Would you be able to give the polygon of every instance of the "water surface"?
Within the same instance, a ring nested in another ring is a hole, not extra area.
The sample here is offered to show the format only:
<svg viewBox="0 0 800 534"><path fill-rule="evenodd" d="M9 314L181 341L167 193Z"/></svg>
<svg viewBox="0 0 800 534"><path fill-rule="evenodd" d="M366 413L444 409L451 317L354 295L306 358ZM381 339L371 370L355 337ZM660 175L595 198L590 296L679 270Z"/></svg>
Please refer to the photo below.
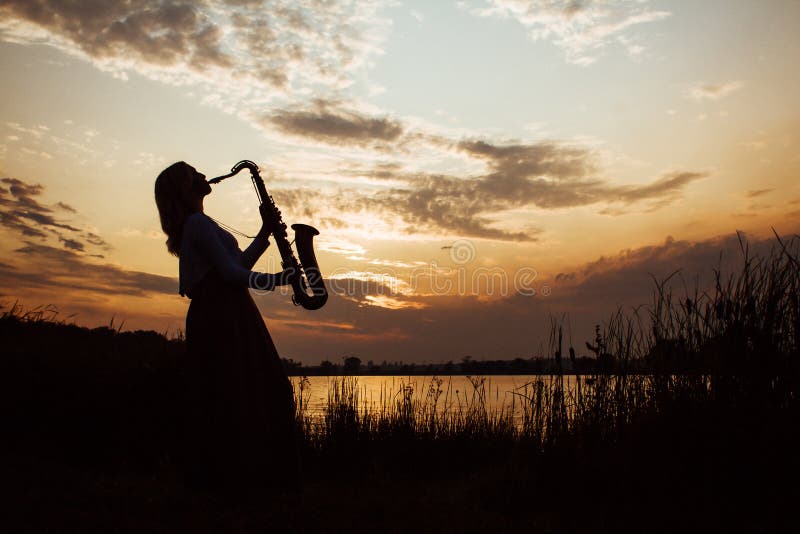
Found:
<svg viewBox="0 0 800 534"><path fill-rule="evenodd" d="M367 376L345 377L337 376L291 377L296 396L302 394L305 412L313 417L323 416L333 384L340 383L344 379L354 382L360 408L376 413L403 400L404 396L409 396L415 402L435 406L438 412L464 410L472 406L485 405L488 412L507 410L517 411L532 394L531 384L538 379L550 383L558 377L535 375L494 375L483 377L470 377L461 375L447 376ZM564 392L567 397L575 388L577 378L571 374L563 377Z"/></svg>

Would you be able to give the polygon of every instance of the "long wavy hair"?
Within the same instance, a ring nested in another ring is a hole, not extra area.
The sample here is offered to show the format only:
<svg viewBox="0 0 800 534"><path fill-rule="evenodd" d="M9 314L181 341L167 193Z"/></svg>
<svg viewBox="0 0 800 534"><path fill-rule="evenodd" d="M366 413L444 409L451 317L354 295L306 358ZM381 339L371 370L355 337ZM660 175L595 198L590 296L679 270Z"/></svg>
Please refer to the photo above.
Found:
<svg viewBox="0 0 800 534"><path fill-rule="evenodd" d="M189 165L183 161L179 161L164 169L158 176L155 182L155 199L159 214L162 229L167 236L166 244L168 252L175 256L179 256L184 224L192 208L192 176Z"/></svg>

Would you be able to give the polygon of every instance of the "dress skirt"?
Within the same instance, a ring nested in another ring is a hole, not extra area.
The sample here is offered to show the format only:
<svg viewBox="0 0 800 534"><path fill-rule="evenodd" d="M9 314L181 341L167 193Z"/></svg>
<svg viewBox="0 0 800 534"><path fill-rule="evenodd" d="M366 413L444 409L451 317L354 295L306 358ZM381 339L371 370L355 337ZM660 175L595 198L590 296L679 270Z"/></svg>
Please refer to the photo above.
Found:
<svg viewBox="0 0 800 534"><path fill-rule="evenodd" d="M217 270L212 268L190 294L191 301L186 318L186 359L183 369L184 426L182 448L182 463L187 482L191 485L213 488L231 489L299 487L299 458L295 434L295 406L292 387L267 328L248 289L227 285Z"/></svg>

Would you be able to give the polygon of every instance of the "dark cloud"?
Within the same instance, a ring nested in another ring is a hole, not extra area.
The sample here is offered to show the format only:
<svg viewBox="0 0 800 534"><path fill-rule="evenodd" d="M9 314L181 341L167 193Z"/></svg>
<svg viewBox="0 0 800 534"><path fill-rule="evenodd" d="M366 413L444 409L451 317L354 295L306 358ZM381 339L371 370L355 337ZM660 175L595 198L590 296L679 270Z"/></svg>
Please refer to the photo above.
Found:
<svg viewBox="0 0 800 534"><path fill-rule="evenodd" d="M530 241L536 238L529 233L505 231L491 227L492 219L484 214L501 211L521 204L511 198L488 194L482 191L483 179L468 180L439 175L419 175L407 178L410 188L393 188L375 193L359 201L367 206L372 206L384 211L400 215L409 226L408 231L413 232L427 230L435 230L457 235L513 241Z"/></svg>
<svg viewBox="0 0 800 534"><path fill-rule="evenodd" d="M65 211L73 213L77 213L76 211L73 207L60 201L56 203L56 207L57 207Z"/></svg>
<svg viewBox="0 0 800 534"><path fill-rule="evenodd" d="M505 210L531 206L547 209L575 207L600 203L629 205L648 200L647 211L655 211L673 202L690 183L705 177L707 173L682 171L668 173L646 185L614 185L598 177L595 154L589 149L551 142L498 144L478 139L467 139L455 142L410 131L403 124L388 118L377 118L342 109L339 102L318 100L310 110L280 110L262 118L262 123L288 133L335 145L344 145L401 150L418 143L463 153L486 163L488 171L485 175L462 177L421 173L409 174L395 163L380 164L371 169L345 169L346 173L377 179L398 181L407 185L376 192L367 196L356 193L358 205L398 214L408 223L410 232L425 228L474 237L521 241L535 240L535 231L507 231L493 227L491 215ZM606 207L602 213L617 215L624 213L619 207ZM345 198L353 196L343 191L337 204L354 204Z"/></svg>
<svg viewBox="0 0 800 534"><path fill-rule="evenodd" d="M0 3L0 32L10 40L34 44L46 43L73 53L80 52L108 69L135 70L144 75L163 80L165 75L176 83L195 82L211 83L223 95L224 105L246 106L247 102L227 91L228 81L246 83L251 90L246 97L262 101L277 88L288 92L301 87L335 91L351 82L351 67L356 66L375 51L371 31L375 24L374 7L351 3L286 0L258 1L192 0L89 0L83 1L39 0L7 0ZM19 21L38 26L49 35L43 39L40 32L32 32ZM214 79L196 74L208 73L212 69L225 69Z"/></svg>
<svg viewBox="0 0 800 534"><path fill-rule="evenodd" d="M262 124L274 127L284 133L311 138L320 141L335 145L375 146L398 140L403 133L403 126L398 122L386 117L371 117L337 108L335 104L323 101L317 101L313 108L304 110L280 110L263 117Z"/></svg>
<svg viewBox="0 0 800 534"><path fill-rule="evenodd" d="M663 200L671 200L675 198L685 186L692 182L707 176L707 173L695 172L675 172L664 175L651 184L640 186L625 186L613 187L608 189L609 196L613 199L613 194L618 194L620 200L625 203L632 203L640 200L657 199L660 203L659 207L666 205Z"/></svg>
<svg viewBox="0 0 800 534"><path fill-rule="evenodd" d="M158 0L115 0L72 2L53 0L5 0L0 7L0 18L21 19L39 26L74 45L88 56L99 59L125 58L164 67L185 63L199 70L212 66L229 67L232 59L220 50L221 31L206 16L198 11L193 2L166 2Z"/></svg>
<svg viewBox="0 0 800 534"><path fill-rule="evenodd" d="M264 0L223 0L226 5L237 7L244 7L255 8L260 7L264 4Z"/></svg>
<svg viewBox="0 0 800 534"><path fill-rule="evenodd" d="M752 190L748 191L745 193L745 197L750 198L755 198L769 193L773 191L775 189L760 189L756 190Z"/></svg>
<svg viewBox="0 0 800 534"><path fill-rule="evenodd" d="M100 247L107 248L110 246L99 236L91 232L85 232L84 235L85 240L90 244Z"/></svg>
<svg viewBox="0 0 800 534"><path fill-rule="evenodd" d="M390 162L386 163L379 163L370 169L354 169L353 174L377 180L391 180L397 178L398 174L402 173L402 165L398 163Z"/></svg>
<svg viewBox="0 0 800 534"><path fill-rule="evenodd" d="M547 142L527 144L497 145L481 140L466 140L458 143L457 148L473 157L485 160L496 175L515 177L525 177L533 175L546 175L558 180L581 178L596 170L591 160L592 155L587 149L570 147Z"/></svg>
<svg viewBox="0 0 800 534"><path fill-rule="evenodd" d="M255 77L276 87L285 87L289 81L285 70L280 66L291 60L299 61L303 59L304 53L302 47L296 44L283 42L279 39L278 33L273 29L271 21L262 17L254 17L249 14L234 12L231 16L231 21L249 53L255 57L263 58L263 61L256 65L253 73ZM258 7L241 3L238 7L245 7L251 9Z"/></svg>
<svg viewBox="0 0 800 534"><path fill-rule="evenodd" d="M779 253L779 245L775 239L749 239L743 233L726 235L700 241L677 240L668 236L662 244L620 251L617 255L601 257L570 272L557 275L549 299L552 309L569 312L587 334L593 320L598 323L617 308L625 308L629 311L637 306L653 304L656 290L655 281L662 283L669 278L666 288L679 299L689 296L694 299L694 290L714 292L714 269L719 271L724 282L730 274L739 272L744 262L743 244L751 257L767 257L771 251ZM790 242L791 234L781 238L786 243ZM800 242L794 241L795 251Z"/></svg>
<svg viewBox="0 0 800 534"><path fill-rule="evenodd" d="M543 143L520 145L496 145L481 141L465 141L458 144L461 150L472 156L486 161L491 173L478 179L476 189L479 193L511 203L511 207L532 204L541 208L554 208L573 207L603 202L618 202L629 204L642 200L654 199L658 200L673 199L690 182L705 177L706 173L688 172L671 173L657 179L652 184L613 186L600 179L590 177L597 173L592 152L587 149L563 146L552 143Z"/></svg>
<svg viewBox="0 0 800 534"><path fill-rule="evenodd" d="M326 359L337 361L342 354L354 354L365 360L442 361L459 360L467 354L476 359L526 357L544 353L551 317L565 318L565 342L584 354L583 342L593 340L595 324L602 324L619 306L629 311L635 306L652 303L654 279L662 280L677 270L681 270L670 282L677 296L682 298L685 286L691 292L697 279L701 289L710 287L715 267L726 273L736 270L743 262L737 234L696 242L668 238L661 244L620 251L535 283L537 296L524 296L511 290L507 296L487 301L472 295L415 296L401 293L389 282L378 280L337 279L328 281L330 297L326 306L314 313L313 321L305 311L292 305L287 295L277 292L255 296L282 355L311 363ZM109 311L98 303L110 294L143 297L175 295L177 279L129 270L117 266L89 264L83 255L30 242L16 251L22 261L16 266L0 260L0 295L43 294L48 289L55 297L71 289L93 305L81 308L81 300L69 306L68 312L79 310L83 316L99 316L96 309L102 309L107 321ZM772 240L749 240L750 254L764 254L775 244ZM163 317L136 316L138 323L149 320L163 329ZM400 309L375 306L385 296ZM171 324L182 325L183 315L169 316ZM541 288L549 286L546 296Z"/></svg>
<svg viewBox="0 0 800 534"><path fill-rule="evenodd" d="M563 14L570 18L573 17L581 12L586 10L587 7L585 2L580 0L571 0L567 2L563 9Z"/></svg>
<svg viewBox="0 0 800 534"><path fill-rule="evenodd" d="M321 332L305 325L282 336L280 347L282 353L314 364L324 358L337 361L342 353L355 354L365 360L442 361L459 359L468 354L477 359L527 357L543 353L542 346L548 340L550 317L565 318L565 342L575 347L580 355L585 353L584 342L594 340L594 325L603 324L620 306L627 313L640 306L652 304L656 280L662 281L677 270L668 285L678 298L693 294L696 282L700 290L713 288L713 269L720 269L724 277L740 268L743 260L739 236L732 234L697 242L667 238L660 244L621 251L615 255L602 257L569 271L536 282L537 296L525 296L511 291L506 297L484 301L472 295L452 296L406 296L391 291L391 285L355 280L336 280L337 292L332 292L326 306L314 313L317 321L347 325L349 329ZM270 318L302 318L302 313L268 295L256 298L270 324ZM405 304L418 304L421 308L390 309L370 305L366 296L390 296ZM765 255L778 243L773 239L749 239L750 255ZM646 328L647 312L640 308L640 314ZM546 285L550 290L546 296L541 291ZM352 289L343 295L341 288Z"/></svg>
<svg viewBox="0 0 800 534"><path fill-rule="evenodd" d="M83 252L85 249L84 245L80 242L69 238L60 237L59 240L63 243L65 248L76 251Z"/></svg>
<svg viewBox="0 0 800 534"><path fill-rule="evenodd" d="M435 231L453 235L511 241L535 241L540 230L532 224L521 230L507 230L496 227L493 216L506 210L533 207L552 209L607 204L600 213L610 215L621 215L629 212L620 208L644 201L646 212L658 210L676 200L689 183L706 177L707 173L682 171L667 173L646 185L615 185L598 177L595 154L589 149L551 142L498 144L478 139L469 139L453 142L441 137L427 136L409 130L400 123L389 118L376 118L342 110L338 102L318 100L312 110L281 110L263 118L263 123L288 133L335 145L344 145L396 150L405 150L416 143L462 153L486 163L488 174L469 177L424 173L409 173L396 163L381 163L370 169L343 169L344 174L397 182L402 185L365 194L358 191L341 189L334 197L324 199L316 192L313 200L306 195L284 190L281 201L293 206L304 206L304 216L310 216L309 202L334 206L343 211L376 211L399 216L405 221L407 232Z"/></svg>
<svg viewBox="0 0 800 534"><path fill-rule="evenodd" d="M393 164L377 166L373 171L357 170L344 172L398 182L403 185L377 190L368 194L358 190L342 188L333 195L324 195L314 191L294 189L276 190L277 200L304 217L312 217L314 208L322 206L344 212L372 211L399 217L407 224L405 231L411 233L431 231L452 235L510 241L535 241L541 230L530 224L523 230L514 231L497 228L493 216L507 210L531 207L550 209L576 207L598 204L609 204L600 213L610 215L623 215L629 211L620 208L647 201L646 211L654 211L663 208L676 200L687 185L708 175L698 172L673 172L644 185L613 185L591 176L595 171L592 153L586 149L560 146L554 143L522 145L496 145L483 141L465 141L458 144L458 149L487 162L489 174L466 178L438 174L410 173Z"/></svg>
<svg viewBox="0 0 800 534"><path fill-rule="evenodd" d="M77 210L62 202L56 202L52 208L40 203L37 198L42 194L44 187L40 184L31 184L15 178L4 177L0 182L8 187L0 188L0 225L25 237L44 239L53 236L63 243L66 248L78 251L84 251L87 244L109 251L110 246L99 236L90 232L83 232L78 228L57 218L57 211L75 214Z"/></svg>
<svg viewBox="0 0 800 534"><path fill-rule="evenodd" d="M86 256L75 252L70 247L63 249L27 241L24 246L14 250L20 261L15 265L5 264L0 266L0 280L5 290L17 294L22 294L29 289L51 289L55 293L60 289L71 289L103 294L119 294L133 296L145 296L152 293L173 294L177 293L177 279L138 271L131 271L112 264L98 264L87 261Z"/></svg>

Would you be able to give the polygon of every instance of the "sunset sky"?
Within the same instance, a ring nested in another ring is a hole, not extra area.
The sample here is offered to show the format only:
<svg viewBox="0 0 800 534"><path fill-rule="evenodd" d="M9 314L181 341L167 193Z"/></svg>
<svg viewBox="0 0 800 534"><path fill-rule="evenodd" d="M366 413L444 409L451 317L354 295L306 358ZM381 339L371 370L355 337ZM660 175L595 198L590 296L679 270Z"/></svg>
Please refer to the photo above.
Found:
<svg viewBox="0 0 800 534"><path fill-rule="evenodd" d="M293 306L287 294L254 295L281 355L308 363L354 355L366 360L444 361L462 359L530 357L546 342L551 317L568 317L576 348L593 336L593 326L618 307L649 302L653 276L662 278L680 268L687 285L738 253L737 229L757 248L769 246L772 229L786 236L800 229L800 1L492 0L401 2L210 0L185 3L149 0L62 2L52 0L0 1L0 304L55 305L61 317L89 326L125 321L123 329L153 329L173 335L183 328L189 300L178 295L177 259L167 253L153 197L154 177L171 162L185 160L210 177L222 174L242 158L256 161L286 223L310 223L321 231L315 250L333 295L324 309L312 312ZM204 207L207 214L251 235L259 229L257 199L246 172L215 186ZM274 245L255 267L261 271L279 271L279 256ZM236 236L242 249L250 240Z"/></svg>

